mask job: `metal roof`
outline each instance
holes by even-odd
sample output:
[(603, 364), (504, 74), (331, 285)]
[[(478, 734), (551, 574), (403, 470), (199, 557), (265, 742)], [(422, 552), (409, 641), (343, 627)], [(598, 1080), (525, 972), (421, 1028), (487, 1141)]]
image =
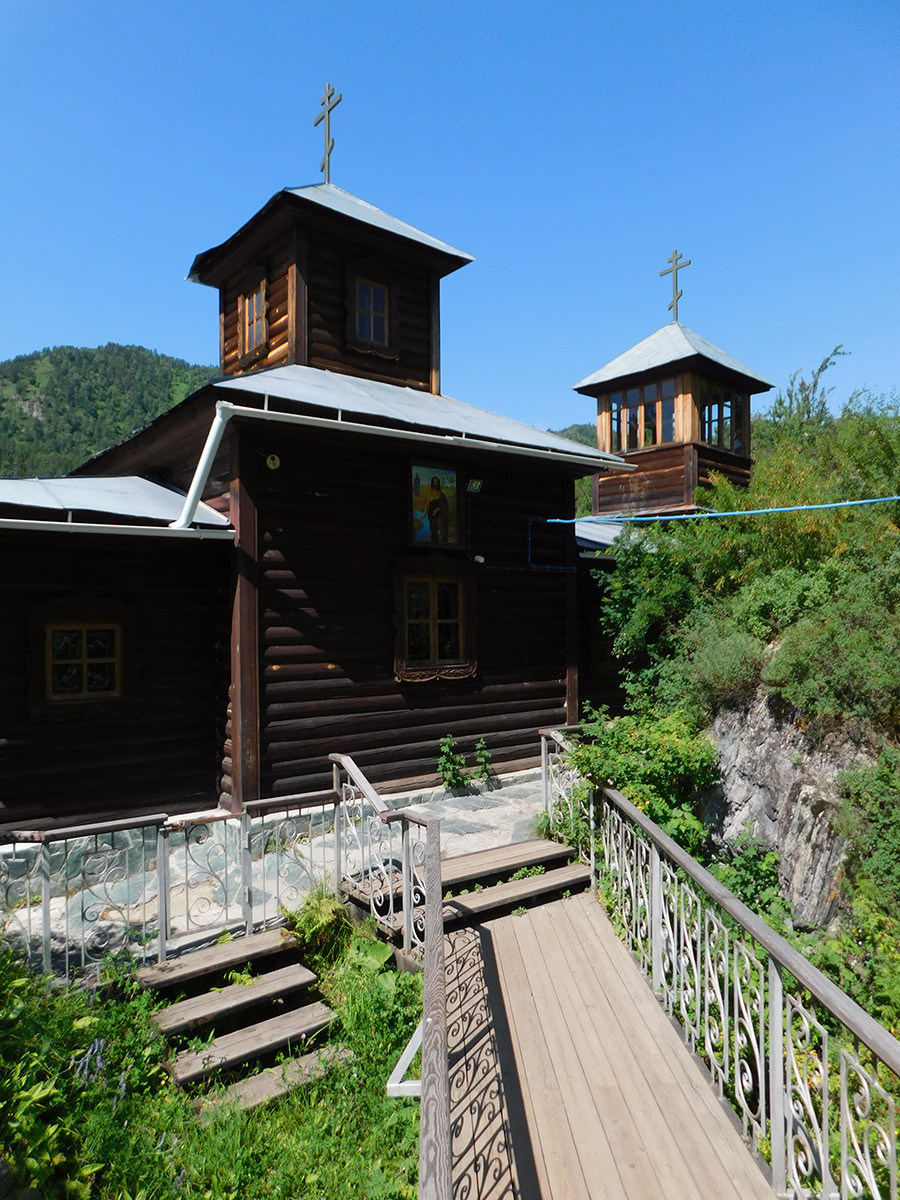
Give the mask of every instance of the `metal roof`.
[(616, 520), (601, 521), (596, 519), (589, 520), (575, 520), (575, 531), (576, 543), (580, 548), (599, 550), (607, 549), (625, 529), (624, 521)]
[(472, 256), (437, 239), (330, 183), (320, 183), (297, 188), (285, 189), (288, 193), (374, 227), (415, 242), (467, 262), (475, 261)]
[[(173, 521), (178, 517), (184, 502), (183, 494), (136, 476), (107, 477), (84, 477), (52, 479), (0, 479), (0, 505), (68, 512), (81, 511), (145, 520)], [(194, 522), (204, 525), (229, 528), (229, 520), (206, 504), (199, 504)]]
[(580, 390), (660, 367), (698, 355), (761, 384), (761, 391), (775, 386), (702, 337), (678, 322), (670, 322), (592, 374), (574, 385), (574, 390)]
[(557, 460), (566, 459), (585, 464), (587, 469), (630, 469), (619, 457), (446, 396), (300, 365), (288, 365), (215, 380), (211, 386), (218, 390), (252, 393), (319, 409), (322, 417), (360, 424), (388, 421), (403, 429), (421, 430), (423, 435), (470, 437), (474, 442), (498, 443), (541, 450)]
[(329, 211), (445, 255), (456, 261), (453, 270), (475, 260), (472, 256), (406, 223), (329, 182), (286, 189), (273, 196), (242, 228), (220, 245), (197, 254), (187, 276), (188, 280), (199, 282), (201, 273), (207, 268), (210, 259), (240, 236), (256, 220), (278, 203), (281, 197), (292, 196)]

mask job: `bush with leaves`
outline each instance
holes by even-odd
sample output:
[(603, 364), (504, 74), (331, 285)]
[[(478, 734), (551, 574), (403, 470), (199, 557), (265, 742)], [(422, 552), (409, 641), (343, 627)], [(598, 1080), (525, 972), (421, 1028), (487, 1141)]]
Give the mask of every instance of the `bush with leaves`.
[(590, 711), (582, 729), (582, 739), (572, 751), (572, 762), (582, 776), (596, 786), (610, 786), (620, 790), (668, 833), (694, 854), (701, 852), (708, 833), (697, 813), (697, 799), (700, 790), (712, 784), (717, 777), (716, 756), (711, 740), (678, 712), (658, 716), (628, 716), (610, 718), (605, 710)]

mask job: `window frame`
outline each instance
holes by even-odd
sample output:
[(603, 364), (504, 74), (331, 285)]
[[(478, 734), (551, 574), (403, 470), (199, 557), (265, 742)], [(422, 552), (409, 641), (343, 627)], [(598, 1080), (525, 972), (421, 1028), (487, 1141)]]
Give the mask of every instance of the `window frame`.
[[(33, 719), (53, 721), (96, 719), (99, 714), (118, 715), (135, 711), (139, 706), (138, 689), (140, 642), (138, 617), (134, 609), (120, 600), (81, 593), (42, 601), (31, 610), (28, 617), (28, 710)], [(48, 653), (52, 628), (118, 628), (116, 692), (82, 692), (70, 695), (54, 694), (51, 687), (52, 665)]]
[[(390, 360), (399, 360), (399, 290), (392, 276), (377, 261), (362, 259), (348, 265), (345, 280), (345, 307), (346, 311), (345, 336), (348, 348), (358, 353)], [(363, 285), (383, 290), (385, 302), (385, 341), (360, 335), (358, 323), (359, 312), (358, 289)]]
[[(749, 395), (708, 379), (700, 379), (698, 391), (698, 434), (700, 443), (738, 455), (747, 456), (745, 446), (747, 439), (746, 421), (749, 408)], [(714, 431), (715, 437), (706, 436)], [(726, 424), (728, 428), (727, 439), (725, 435)]]
[[(675, 377), (670, 376), (610, 392), (607, 398), (609, 417), (609, 444), (606, 452), (624, 454), (676, 444), (676, 406), (678, 393)], [(654, 430), (653, 441), (646, 441), (648, 427)], [(647, 420), (647, 410), (653, 410), (652, 423)], [(667, 427), (671, 428), (671, 438), (664, 438)], [(665, 413), (667, 404), (671, 406), (670, 414)]]
[(238, 358), (242, 365), (258, 360), (266, 355), (268, 346), (267, 297), (267, 281), (265, 275), (251, 287), (243, 289), (238, 296)]
[[(423, 682), (435, 680), (458, 680), (473, 677), (478, 669), (475, 651), (473, 619), (474, 609), (472, 575), (461, 561), (435, 561), (430, 557), (406, 561), (398, 566), (395, 578), (396, 635), (394, 673), (396, 682)], [(408, 603), (408, 584), (427, 583), (429, 587), (429, 654), (427, 658), (411, 658), (409, 654), (409, 631), (411, 623), (422, 623), (420, 618), (410, 618)], [(442, 622), (438, 607), (438, 585), (453, 583), (457, 589), (457, 604), (458, 654), (452, 658), (442, 658), (440, 654), (440, 626)]]
[[(44, 623), (45, 643), (44, 652), (46, 697), (48, 702), (68, 704), (88, 701), (118, 699), (122, 694), (124, 639), (124, 630), (121, 622), (109, 620), (55, 620)], [(78, 664), (81, 673), (82, 685), (78, 692), (58, 692), (53, 689), (54, 666)], [(58, 631), (79, 631), (81, 644), (81, 653), (78, 657), (58, 658), (53, 653), (53, 634)], [(111, 629), (114, 634), (114, 653), (110, 656), (93, 656), (88, 655), (87, 636), (89, 630), (102, 630)], [(91, 690), (87, 683), (88, 667), (91, 662), (113, 665), (114, 684), (112, 688)]]

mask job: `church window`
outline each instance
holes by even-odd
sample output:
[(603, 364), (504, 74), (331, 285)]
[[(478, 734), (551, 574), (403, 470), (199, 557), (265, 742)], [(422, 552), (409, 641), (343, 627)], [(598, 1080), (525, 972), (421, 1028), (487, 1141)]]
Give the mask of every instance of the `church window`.
[(389, 341), (388, 289), (383, 285), (370, 280), (357, 278), (355, 290), (355, 334), (359, 341), (380, 346), (387, 346)]
[(418, 569), (398, 576), (398, 633), (395, 657), (395, 674), (398, 680), (415, 681), (465, 678), (474, 674), (476, 667), (471, 636), (467, 624), (467, 610), (470, 606), (469, 584), (465, 574), (431, 573)]
[(56, 701), (77, 700), (120, 696), (121, 690), (122, 628), (118, 623), (50, 623), (45, 628), (46, 695), (48, 699)]
[(250, 291), (239, 297), (239, 357), (245, 360), (248, 356), (261, 354), (264, 350), (267, 339), (265, 288), (265, 279)]

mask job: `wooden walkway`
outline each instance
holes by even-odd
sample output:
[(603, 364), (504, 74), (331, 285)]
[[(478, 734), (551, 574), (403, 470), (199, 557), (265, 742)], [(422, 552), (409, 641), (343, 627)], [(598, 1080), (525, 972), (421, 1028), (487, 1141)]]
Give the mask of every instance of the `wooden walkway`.
[(455, 1195), (487, 1200), (518, 1195), (523, 1200), (701, 1200), (772, 1200), (772, 1190), (710, 1086), (594, 898), (586, 893), (448, 935), (448, 1002)]

